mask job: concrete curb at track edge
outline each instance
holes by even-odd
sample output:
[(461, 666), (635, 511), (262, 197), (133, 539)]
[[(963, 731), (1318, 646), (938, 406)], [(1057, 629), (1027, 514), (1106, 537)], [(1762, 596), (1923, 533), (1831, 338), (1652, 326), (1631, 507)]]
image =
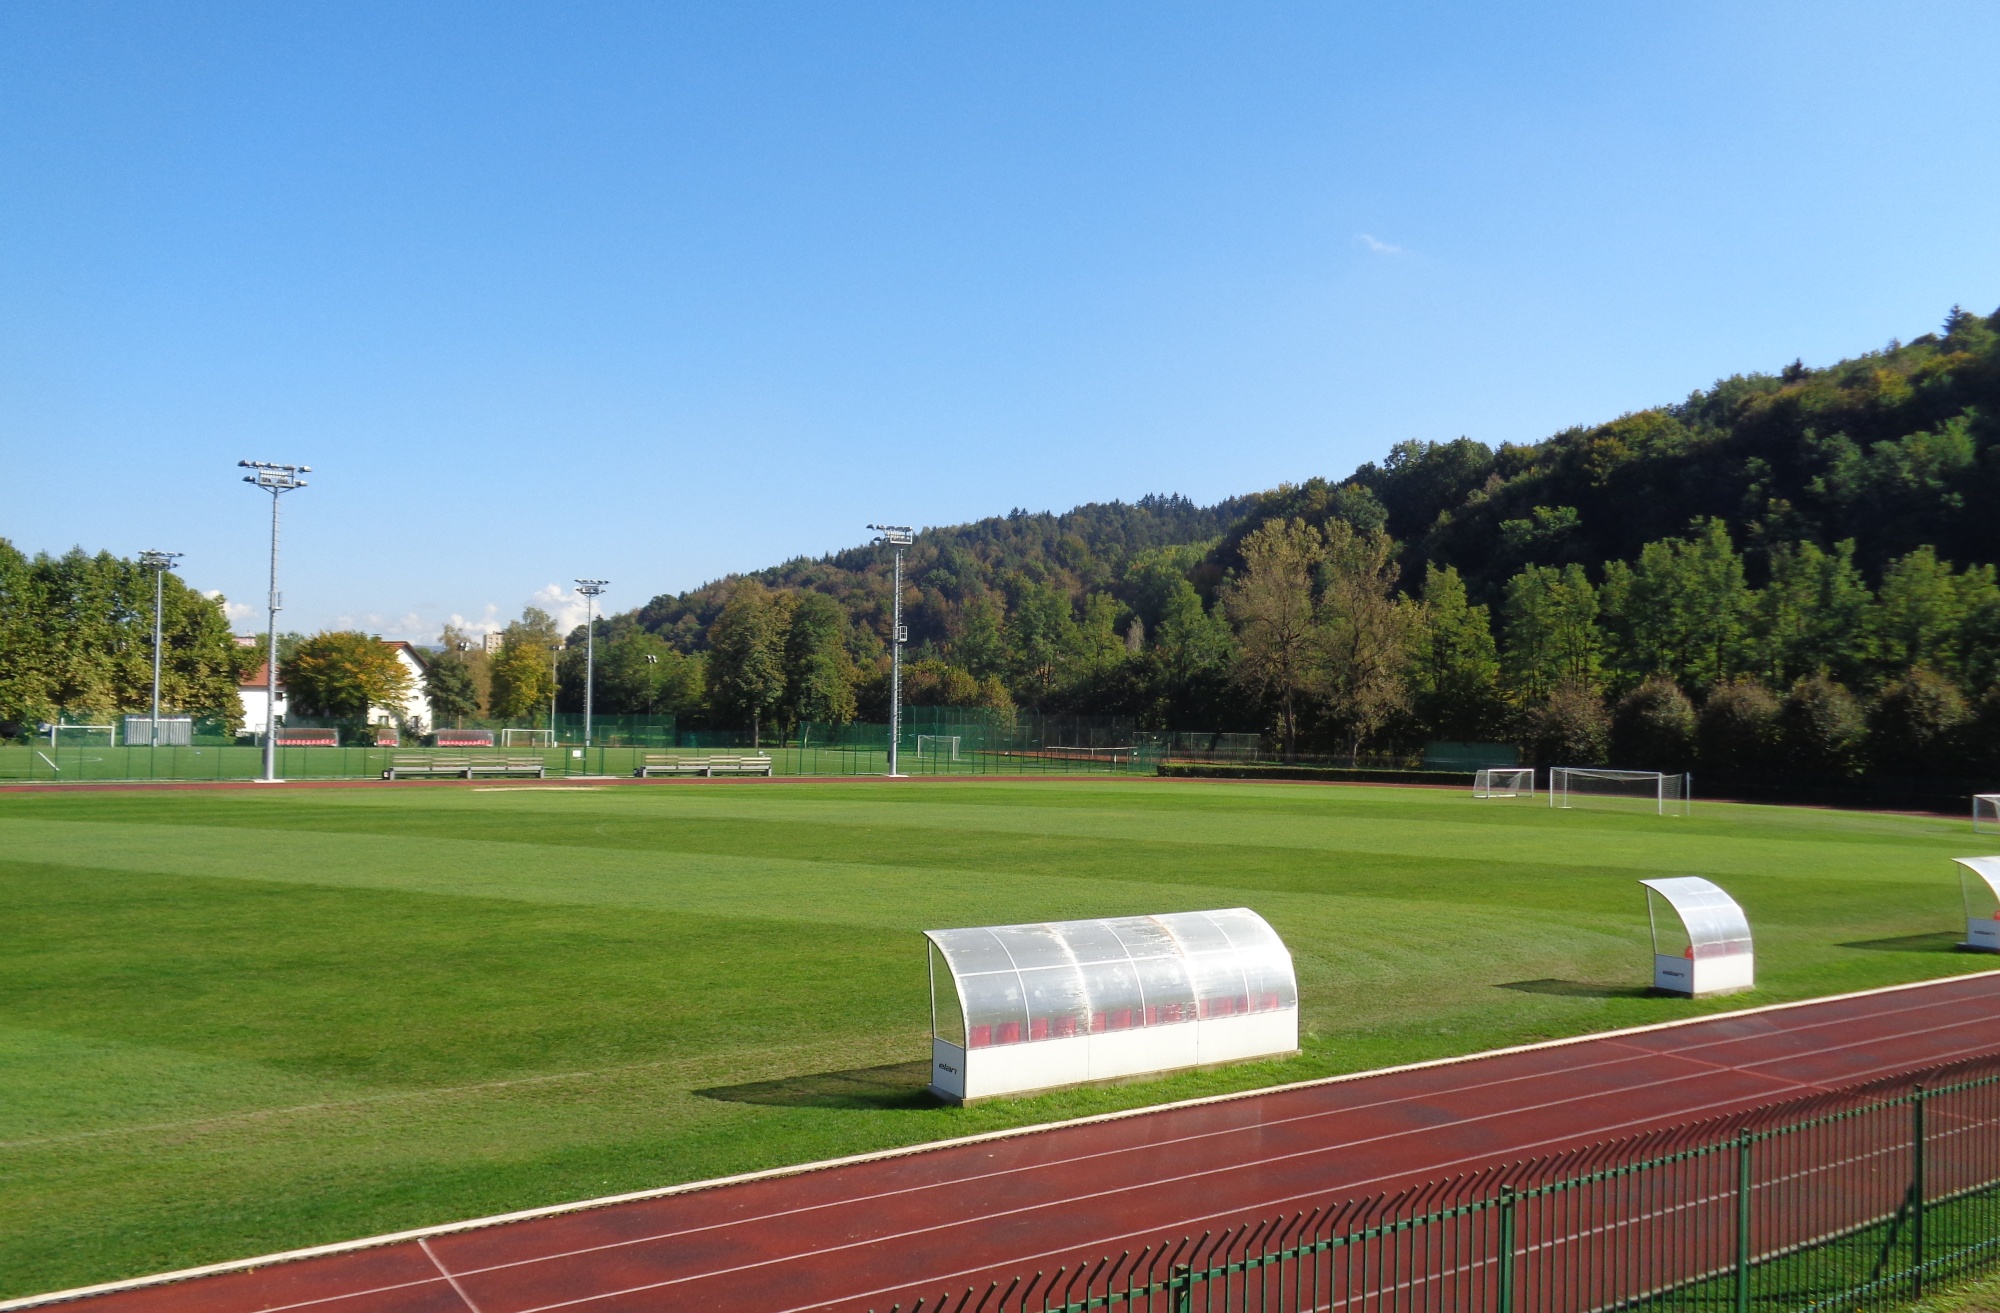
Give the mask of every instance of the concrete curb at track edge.
[(43, 1307), (85, 1298), (351, 1252), (707, 1190), (742, 1183), (795, 1176), (852, 1165), (913, 1156), (956, 1147), (1320, 1087), (1396, 1073), (1453, 1066), (1493, 1057), (1565, 1047), (1607, 1039), (1664, 1031), (1731, 1018), (1743, 1018), (1842, 1001), (1923, 989), (1981, 977), (2000, 976), (2000, 968), (1642, 1025), (1314, 1079), (989, 1132), (837, 1158), (595, 1198), (443, 1224), (1, 1301), (0, 1313)]

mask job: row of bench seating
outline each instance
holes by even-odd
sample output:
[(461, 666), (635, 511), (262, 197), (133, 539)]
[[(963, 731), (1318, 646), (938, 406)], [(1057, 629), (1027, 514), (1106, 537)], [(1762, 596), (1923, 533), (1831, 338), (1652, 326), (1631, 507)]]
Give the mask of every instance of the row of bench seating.
[(633, 775), (641, 779), (659, 776), (698, 775), (706, 777), (734, 774), (772, 776), (772, 759), (769, 755), (683, 756), (667, 753), (646, 753)]
[(460, 755), (400, 754), (392, 757), (390, 767), (382, 773), (385, 780), (419, 777), (449, 777), (471, 779), (477, 776), (546, 778), (546, 764), (539, 755), (514, 754), (502, 755)]

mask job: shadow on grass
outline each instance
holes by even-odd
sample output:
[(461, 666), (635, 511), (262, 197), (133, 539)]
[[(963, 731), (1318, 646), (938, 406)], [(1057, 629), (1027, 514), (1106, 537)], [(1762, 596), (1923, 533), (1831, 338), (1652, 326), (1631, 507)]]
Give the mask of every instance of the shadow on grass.
[(1891, 952), (1952, 953), (1959, 951), (1958, 945), (1963, 936), (1950, 931), (1939, 931), (1913, 935), (1848, 942), (1838, 945), (1844, 948), (1872, 951)]
[(1647, 998), (1653, 996), (1652, 988), (1641, 985), (1611, 985), (1555, 979), (1540, 979), (1505, 983), (1495, 987), (1526, 993), (1560, 997), (1609, 999), (1618, 998)]
[(940, 1102), (927, 1091), (931, 1065), (925, 1060), (865, 1068), (828, 1072), (695, 1090), (697, 1096), (718, 1101), (780, 1107), (861, 1110), (936, 1108)]

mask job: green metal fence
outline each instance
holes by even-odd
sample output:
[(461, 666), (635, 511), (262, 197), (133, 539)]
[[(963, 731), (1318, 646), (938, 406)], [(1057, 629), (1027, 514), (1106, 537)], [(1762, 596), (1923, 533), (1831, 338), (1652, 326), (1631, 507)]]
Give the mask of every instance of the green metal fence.
[(1425, 1185), (1387, 1198), (1328, 1204), (1192, 1235), (1158, 1238), (1120, 1253), (968, 1288), (910, 1294), (892, 1313), (1040, 1313), (1340, 1310), (1344, 1313), (1596, 1313), (1600, 1310), (1708, 1313), (1810, 1313), (1888, 1309), (2000, 1260), (2000, 1059), (1987, 1058), (1920, 1085), (1825, 1095), (1738, 1117)]

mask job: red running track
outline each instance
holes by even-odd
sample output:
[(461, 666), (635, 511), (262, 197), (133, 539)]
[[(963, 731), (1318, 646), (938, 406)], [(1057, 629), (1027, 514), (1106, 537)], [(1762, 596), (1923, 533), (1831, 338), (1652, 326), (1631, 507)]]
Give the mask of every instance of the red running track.
[(1312, 1207), (2000, 1051), (2000, 971), (1801, 1004), (1785, 1005), (1046, 1127), (508, 1219), (491, 1219), (70, 1297), (91, 1313), (244, 1313), (285, 1309), (329, 1313), (627, 1313), (642, 1310), (886, 1310), (897, 1303), (1072, 1265), (1153, 1242)]

